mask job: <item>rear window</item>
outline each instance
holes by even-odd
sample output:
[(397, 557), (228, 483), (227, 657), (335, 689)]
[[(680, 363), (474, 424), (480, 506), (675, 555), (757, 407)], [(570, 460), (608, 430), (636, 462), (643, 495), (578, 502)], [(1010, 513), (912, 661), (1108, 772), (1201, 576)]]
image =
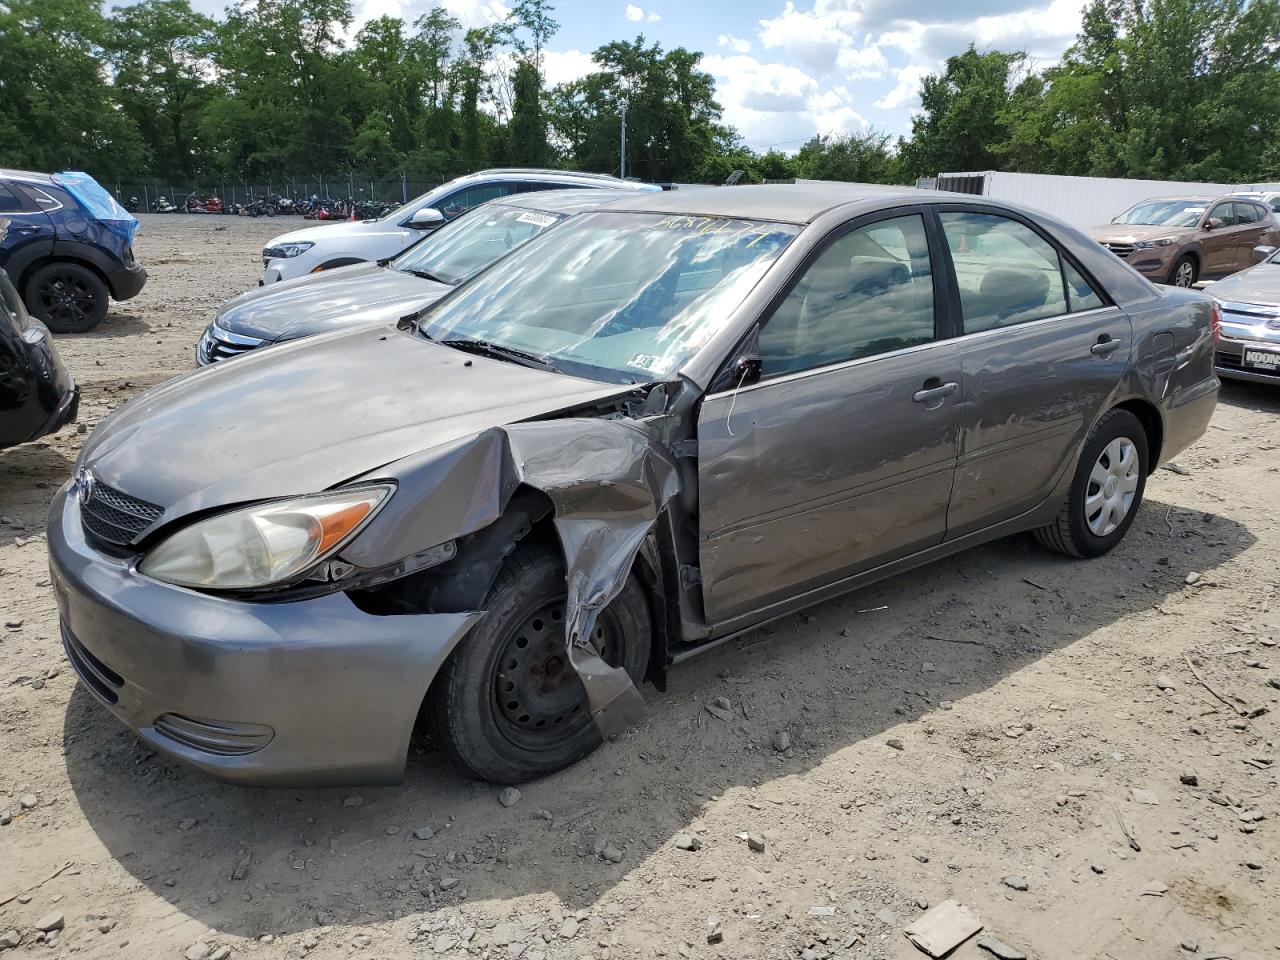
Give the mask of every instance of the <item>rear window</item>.
[(5, 213), (20, 212), (23, 208), (23, 204), (21, 199), (16, 193), (3, 183), (0, 183), (0, 214)]

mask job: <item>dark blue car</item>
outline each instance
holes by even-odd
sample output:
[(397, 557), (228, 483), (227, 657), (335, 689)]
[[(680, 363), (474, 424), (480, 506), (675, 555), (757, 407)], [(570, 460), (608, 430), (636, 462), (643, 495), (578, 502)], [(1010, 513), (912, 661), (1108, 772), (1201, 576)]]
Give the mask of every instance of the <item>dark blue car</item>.
[(0, 169), (0, 222), (7, 221), (6, 229), (0, 231), (0, 268), (7, 272), (31, 314), (57, 333), (85, 332), (105, 319), (110, 299), (121, 301), (137, 296), (146, 282), (146, 270), (134, 260), (132, 241), (138, 222), (118, 205), (103, 188), (84, 173), (46, 174)]

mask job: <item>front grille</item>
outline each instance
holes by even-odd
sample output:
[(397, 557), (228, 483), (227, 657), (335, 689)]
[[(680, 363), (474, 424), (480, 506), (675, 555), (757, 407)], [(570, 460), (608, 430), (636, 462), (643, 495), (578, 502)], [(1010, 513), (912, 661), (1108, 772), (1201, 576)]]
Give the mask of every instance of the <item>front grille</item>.
[(157, 732), (182, 745), (202, 752), (222, 756), (241, 756), (260, 750), (272, 740), (274, 732), (270, 727), (254, 724), (233, 723), (195, 719), (172, 713), (166, 713), (156, 718), (152, 726)]
[(1124, 260), (1134, 252), (1135, 248), (1134, 244), (1130, 243), (1109, 242), (1104, 245), (1114, 254)]
[(99, 481), (95, 481), (82, 488), (80, 508), (82, 525), (93, 538), (118, 546), (127, 546), (157, 521), (163, 512), (161, 507), (130, 496)]
[(63, 644), (69, 661), (80, 679), (90, 691), (108, 704), (115, 705), (118, 701), (117, 691), (124, 686), (124, 679), (95, 656), (75, 638), (64, 623), (61, 628)]
[(212, 323), (206, 330), (197, 348), (197, 360), (202, 364), (207, 364), (241, 355), (261, 346), (266, 342), (262, 339), (239, 334), (234, 334), (222, 329)]
[(1225, 301), (1220, 301), (1222, 308), (1224, 321), (1252, 326), (1264, 324), (1274, 329), (1280, 329), (1280, 306), (1275, 305)]

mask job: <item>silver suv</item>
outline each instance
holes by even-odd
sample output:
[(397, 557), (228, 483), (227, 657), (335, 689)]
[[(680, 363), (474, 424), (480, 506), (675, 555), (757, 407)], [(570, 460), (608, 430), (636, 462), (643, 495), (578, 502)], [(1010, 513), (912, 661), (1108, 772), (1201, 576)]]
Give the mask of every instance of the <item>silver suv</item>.
[(381, 218), (356, 222), (340, 222), (297, 230), (274, 238), (263, 248), (264, 276), (259, 284), (269, 284), (340, 266), (392, 258), (440, 226), (484, 202), (513, 194), (559, 189), (581, 188), (639, 192), (660, 191), (659, 187), (619, 179), (608, 175), (551, 170), (514, 168), (486, 170), (449, 181), (395, 209)]

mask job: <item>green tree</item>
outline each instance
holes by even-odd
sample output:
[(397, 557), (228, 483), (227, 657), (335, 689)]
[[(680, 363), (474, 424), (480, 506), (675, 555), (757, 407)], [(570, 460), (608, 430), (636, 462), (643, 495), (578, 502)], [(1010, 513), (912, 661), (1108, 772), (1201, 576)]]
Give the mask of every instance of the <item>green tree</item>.
[(188, 0), (144, 0), (128, 7), (116, 7), (107, 33), (115, 95), (124, 113), (133, 121), (150, 150), (152, 170), (165, 175), (189, 178), (197, 174), (202, 153), (196, 136), (200, 112), (210, 97), (205, 78), (210, 66), (208, 55), (215, 24), (211, 19), (193, 11)]
[(0, 11), (0, 165), (41, 170), (84, 169), (110, 179), (131, 174), (144, 167), (149, 154), (132, 117), (117, 109), (102, 68), (109, 29), (97, 0), (3, 0)]
[(898, 165), (890, 147), (891, 136), (871, 129), (865, 133), (814, 137), (799, 150), (792, 165), (802, 178), (867, 183), (892, 183), (898, 178)]

